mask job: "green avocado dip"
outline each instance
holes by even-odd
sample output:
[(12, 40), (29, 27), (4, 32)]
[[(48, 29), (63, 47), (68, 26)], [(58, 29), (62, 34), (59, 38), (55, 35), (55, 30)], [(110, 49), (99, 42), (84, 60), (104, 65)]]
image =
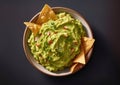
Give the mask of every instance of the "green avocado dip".
[(28, 40), (28, 42), (31, 52), (38, 63), (39, 63), (43, 66), (48, 70), (54, 72), (58, 71), (70, 66), (72, 64), (72, 60), (74, 59), (76, 55), (80, 53), (81, 37), (86, 35), (83, 27), (80, 21), (76, 19), (72, 18), (70, 14), (63, 12), (57, 14), (57, 20), (50, 20), (45, 23), (43, 23), (37, 35), (35, 37), (32, 32)]

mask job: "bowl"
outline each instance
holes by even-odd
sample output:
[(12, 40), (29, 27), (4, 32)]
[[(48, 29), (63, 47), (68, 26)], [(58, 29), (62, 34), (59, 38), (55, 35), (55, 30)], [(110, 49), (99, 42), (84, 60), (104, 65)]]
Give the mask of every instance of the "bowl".
[[(27, 41), (29, 37), (31, 32), (29, 28), (26, 27), (24, 32), (23, 39), (23, 46), (25, 54), (28, 60), (35, 68), (44, 73), (51, 76), (66, 76), (74, 73), (82, 69), (82, 68), (87, 64), (83, 65), (80, 67), (74, 72), (70, 72), (70, 68), (67, 68), (61, 71), (55, 72), (51, 72), (46, 69), (41, 65), (37, 63), (37, 62), (33, 57), (29, 48)], [(55, 13), (62, 12), (66, 12), (70, 14), (72, 14), (70, 15), (76, 19), (80, 20), (84, 27), (86, 31), (88, 37), (93, 38), (93, 35), (90, 27), (87, 22), (82, 16), (81, 14), (69, 8), (63, 7), (52, 7), (52, 9), (53, 9)], [(92, 52), (93, 50), (93, 46), (88, 53), (85, 58), (86, 59), (86, 63), (88, 62), (91, 57)], [(39, 13), (38, 13), (28, 22), (35, 22), (37, 20)]]

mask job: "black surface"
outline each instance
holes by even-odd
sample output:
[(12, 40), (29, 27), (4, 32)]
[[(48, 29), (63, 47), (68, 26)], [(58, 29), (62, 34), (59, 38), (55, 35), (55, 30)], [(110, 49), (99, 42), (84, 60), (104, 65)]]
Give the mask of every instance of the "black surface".
[[(118, 0), (0, 0), (0, 85), (72, 85), (76, 84), (81, 85), (120, 85), (120, 49), (120, 33), (120, 5), (120, 1)], [(83, 15), (90, 25), (92, 30), (93, 30), (94, 36), (96, 40), (93, 54), (91, 59), (89, 63), (80, 71), (72, 75), (65, 77), (51, 77), (40, 72), (33, 67), (27, 60), (23, 50), (22, 44), (22, 40), (23, 34), (25, 27), (23, 24), (24, 21), (29, 21), (35, 14), (39, 12), (46, 2), (48, 4), (51, 6), (62, 6), (74, 9)]]

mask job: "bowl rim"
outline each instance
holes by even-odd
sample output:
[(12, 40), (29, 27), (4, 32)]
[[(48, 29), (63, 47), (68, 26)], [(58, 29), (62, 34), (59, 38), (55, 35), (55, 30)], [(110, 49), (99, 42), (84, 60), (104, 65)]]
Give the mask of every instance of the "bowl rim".
[[(24, 31), (23, 38), (23, 47), (25, 55), (27, 59), (31, 64), (31, 65), (41, 72), (48, 75), (53, 76), (58, 76), (56, 77), (61, 76), (65, 76), (73, 74), (82, 69), (78, 69), (77, 71), (73, 72), (69, 72), (65, 74), (64, 73), (60, 74), (50, 74), (43, 71), (36, 66), (31, 59), (27, 52), (26, 47), (26, 43), (25, 45), (26, 41), (25, 43), (25, 38), (27, 31), (29, 28), (27, 27), (26, 26)], [(64, 7), (52, 7), (53, 10), (60, 9), (62, 9), (73, 12), (75, 14), (84, 20), (84, 21), (88, 28), (85, 29), (88, 30), (89, 28), (89, 36), (90, 38), (94, 38), (93, 35), (93, 33), (88, 23), (84, 17), (79, 13), (76, 11), (70, 8)], [(83, 68), (86, 64), (87, 64), (91, 57), (93, 50), (94, 46), (93, 46), (88, 53), (87, 56), (89, 56), (89, 59), (87, 60), (85, 65), (83, 65), (82, 70)], [(29, 22), (33, 22), (33, 20), (41, 13), (39, 12), (33, 16), (30, 20)]]

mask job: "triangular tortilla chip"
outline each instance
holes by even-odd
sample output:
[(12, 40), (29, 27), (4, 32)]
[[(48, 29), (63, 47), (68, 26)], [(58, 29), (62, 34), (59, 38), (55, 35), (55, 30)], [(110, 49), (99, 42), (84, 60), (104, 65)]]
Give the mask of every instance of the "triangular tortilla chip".
[(74, 59), (73, 64), (70, 69), (71, 72), (76, 72), (79, 68), (80, 70), (80, 65), (85, 65), (86, 64), (85, 59), (86, 54), (87, 54), (93, 45), (95, 41), (95, 39), (87, 37), (82, 37), (82, 41), (81, 48), (80, 47), (81, 51), (80, 54)]
[(46, 22), (51, 19), (53, 20), (57, 19), (57, 17), (53, 10), (52, 9), (49, 5), (45, 4), (40, 13), (36, 22), (36, 23), (41, 25), (42, 24)]
[(83, 65), (79, 63), (75, 63), (75, 65), (74, 63), (70, 69), (70, 72), (74, 73), (75, 72), (79, 70), (79, 69), (83, 67)]
[(81, 46), (80, 52), (79, 56), (78, 54), (77, 56), (73, 62), (73, 63), (77, 63), (86, 64), (85, 59), (85, 55), (83, 46)]
[(93, 45), (95, 41), (95, 39), (87, 37), (82, 37), (82, 41), (85, 53), (86, 54), (87, 54)]
[(72, 65), (70, 69), (70, 72), (74, 72), (75, 71), (75, 67), (76, 67), (78, 63), (76, 63)]
[(25, 25), (31, 30), (34, 35), (34, 36), (38, 33), (41, 26), (34, 23), (28, 22), (24, 22)]

